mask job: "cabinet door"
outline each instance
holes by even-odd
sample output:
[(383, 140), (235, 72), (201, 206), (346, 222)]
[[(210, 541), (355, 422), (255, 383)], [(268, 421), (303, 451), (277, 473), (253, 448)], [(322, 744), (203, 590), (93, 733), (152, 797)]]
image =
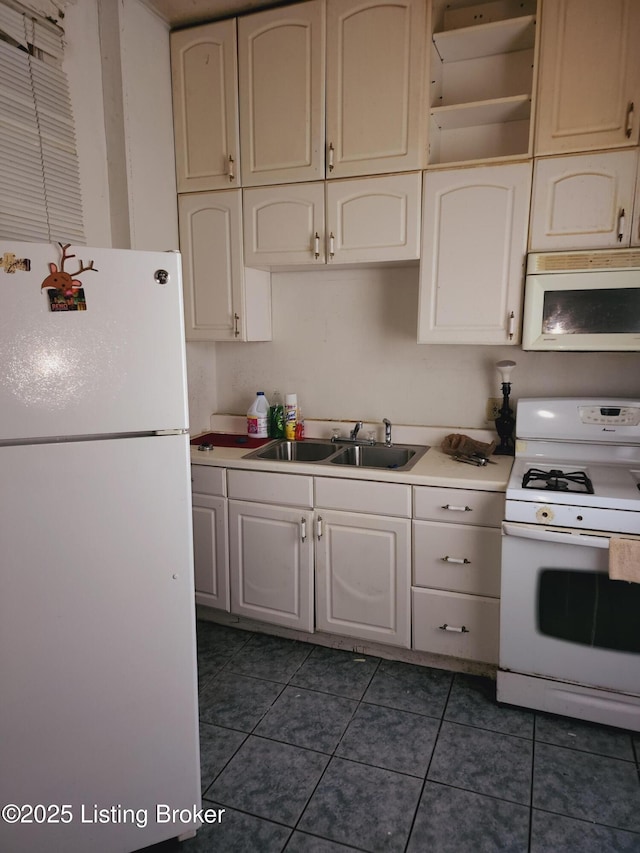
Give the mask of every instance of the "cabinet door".
[(325, 6), (323, 0), (312, 1), (240, 17), (238, 33), (240, 120), (244, 183), (248, 186), (318, 179), (324, 177), (324, 97), (325, 75)]
[(327, 260), (339, 263), (354, 263), (418, 259), (420, 254), (421, 173), (414, 173), (335, 182), (327, 182)]
[(316, 543), (316, 624), (318, 629), (341, 635), (405, 647), (410, 646), (410, 520), (332, 511), (322, 511), (317, 519), (319, 537)]
[(241, 189), (209, 193), (183, 194), (178, 196), (180, 239), (183, 267), (186, 339), (214, 341), (239, 340), (271, 340), (270, 273), (244, 269), (242, 243)]
[(423, 101), (425, 71), (426, 5), (422, 0), (327, 0), (327, 177), (343, 177), (421, 169), (424, 160), (423, 141), (426, 112)]
[(422, 239), (419, 293), (418, 343), (518, 344), (520, 340), (520, 324), (531, 180), (531, 163), (514, 164), (426, 173), (423, 192)]
[(640, 123), (640, 53), (637, 42), (640, 31), (640, 4), (635, 0), (545, 0), (543, 6), (539, 82), (537, 100), (536, 154), (572, 152), (638, 144)]
[(535, 164), (531, 214), (530, 251), (553, 251), (571, 249), (596, 249), (629, 246), (632, 228), (632, 215), (638, 156), (637, 150), (630, 150), (538, 159)]
[(193, 537), (194, 551), (195, 597), (196, 603), (228, 611), (230, 610), (227, 523), (227, 500), (222, 497), (216, 497), (208, 495), (193, 494)]
[(312, 513), (307, 510), (288, 508), (229, 500), (231, 612), (238, 615), (313, 633), (313, 550)]
[(246, 262), (253, 266), (293, 264), (323, 264), (325, 260), (325, 226), (324, 182), (317, 182), (246, 189), (243, 198), (244, 240)]
[(235, 18), (199, 27), (173, 32), (171, 36), (171, 55), (177, 182), (178, 192), (198, 191), (227, 188), (240, 185), (236, 33)]

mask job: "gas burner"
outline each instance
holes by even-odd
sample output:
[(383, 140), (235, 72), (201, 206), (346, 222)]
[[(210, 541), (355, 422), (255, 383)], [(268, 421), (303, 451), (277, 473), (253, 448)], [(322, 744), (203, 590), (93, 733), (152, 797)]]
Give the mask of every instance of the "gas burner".
[[(540, 488), (540, 482), (545, 483), (544, 488), (550, 491), (575, 492), (584, 492), (590, 494), (594, 493), (593, 485), (589, 477), (582, 471), (566, 472), (556, 469), (544, 470), (532, 468), (524, 474), (522, 488)], [(571, 484), (576, 486), (579, 488), (571, 488)]]

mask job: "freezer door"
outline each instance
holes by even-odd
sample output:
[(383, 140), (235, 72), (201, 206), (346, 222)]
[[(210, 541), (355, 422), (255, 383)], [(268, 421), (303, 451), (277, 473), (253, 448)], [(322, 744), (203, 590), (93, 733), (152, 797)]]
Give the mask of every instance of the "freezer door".
[[(188, 427), (180, 254), (172, 252), (148, 252), (80, 247), (67, 247), (63, 266), (61, 247), (57, 244), (2, 242), (0, 248), (0, 441), (30, 440), (44, 437), (131, 433), (184, 428)], [(64, 285), (60, 273), (68, 272), (67, 280), (79, 283), (84, 294), (85, 307), (73, 295), (67, 298), (53, 283)], [(76, 305), (75, 310), (60, 310)]]
[(192, 811), (200, 803), (194, 601), (187, 436), (165, 436), (0, 448), (0, 672), (2, 681), (0, 803), (68, 806), (64, 815), (50, 811), (50, 822), (0, 823), (0, 850), (25, 853), (56, 850), (113, 853), (136, 850), (195, 828), (186, 811), (170, 821), (158, 806)]

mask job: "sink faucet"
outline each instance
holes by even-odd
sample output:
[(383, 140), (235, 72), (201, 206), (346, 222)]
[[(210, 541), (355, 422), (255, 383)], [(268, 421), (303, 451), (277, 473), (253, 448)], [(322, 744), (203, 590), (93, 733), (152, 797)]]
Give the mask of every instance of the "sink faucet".
[(384, 418), (383, 421), (385, 428), (385, 446), (392, 446), (392, 433), (391, 435), (392, 426), (391, 422), (386, 418)]
[(363, 427), (363, 423), (362, 421), (358, 421), (353, 428), (350, 433), (350, 439), (356, 441), (359, 430)]

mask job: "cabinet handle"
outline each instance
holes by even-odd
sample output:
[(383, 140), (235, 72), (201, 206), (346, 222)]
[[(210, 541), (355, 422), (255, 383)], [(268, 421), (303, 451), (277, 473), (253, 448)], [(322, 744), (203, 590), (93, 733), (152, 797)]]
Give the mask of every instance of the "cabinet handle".
[(306, 540), (306, 520), (303, 516), (301, 519), (301, 541), (304, 543)]
[(447, 504), (440, 507), (445, 510), (457, 511), (468, 512), (472, 511), (472, 508), (468, 506), (459, 506)]
[(511, 341), (514, 337), (515, 329), (515, 316), (512, 310), (509, 315), (508, 322), (508, 336)]
[(316, 230), (314, 238), (314, 251), (315, 259), (318, 259), (320, 255), (320, 239), (319, 234)]
[(466, 558), (458, 558), (447, 556), (445, 556), (440, 559), (445, 562), (450, 563), (466, 565), (470, 564), (471, 561)]
[(632, 134), (634, 115), (634, 102), (629, 102), (627, 107), (626, 116), (626, 121), (625, 134), (627, 138), (630, 138)]
[(464, 626), (459, 627), (447, 625), (446, 623), (438, 627), (440, 628), (438, 629), (452, 632), (463, 633), (467, 633), (470, 631)]
[(229, 155), (228, 158), (228, 176), (231, 183), (235, 180), (234, 167), (234, 160), (233, 156)]
[(617, 236), (618, 242), (622, 242), (624, 233), (625, 225), (625, 208), (620, 208), (618, 216), (618, 232)]
[(334, 164), (334, 148), (333, 143), (330, 143), (328, 150), (328, 170), (333, 172)]
[(330, 258), (333, 258), (335, 254), (334, 247), (335, 238), (333, 232), (331, 232), (329, 236), (329, 254)]
[(317, 539), (320, 540), (323, 534), (322, 525), (323, 520), (322, 517), (318, 517), (317, 520), (316, 524), (317, 534)]
[(234, 313), (234, 335), (235, 337), (239, 337), (240, 332), (239, 331), (239, 315), (236, 313)]

